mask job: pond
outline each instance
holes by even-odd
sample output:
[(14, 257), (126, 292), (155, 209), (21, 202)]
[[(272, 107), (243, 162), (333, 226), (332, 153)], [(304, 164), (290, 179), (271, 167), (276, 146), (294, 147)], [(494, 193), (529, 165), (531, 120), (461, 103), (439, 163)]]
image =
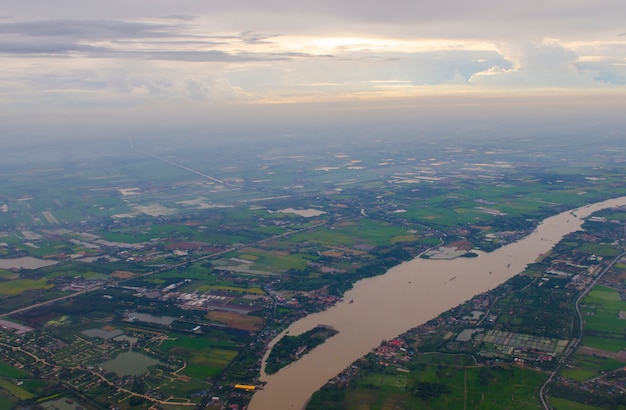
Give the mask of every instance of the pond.
[(149, 367), (161, 363), (157, 360), (140, 353), (130, 351), (132, 352), (124, 352), (119, 354), (115, 359), (104, 362), (99, 365), (104, 369), (116, 373), (119, 377), (126, 376), (136, 376), (145, 374), (148, 371)]

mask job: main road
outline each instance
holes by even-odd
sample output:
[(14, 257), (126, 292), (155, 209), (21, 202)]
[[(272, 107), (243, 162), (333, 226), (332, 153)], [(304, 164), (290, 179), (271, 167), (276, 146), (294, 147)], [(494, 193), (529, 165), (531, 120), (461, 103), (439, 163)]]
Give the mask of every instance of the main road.
[(584, 325), (584, 321), (579, 306), (580, 302), (589, 292), (610, 268), (612, 268), (620, 259), (626, 255), (626, 251), (625, 251), (612, 260), (610, 264), (603, 269), (583, 292), (576, 298), (575, 307), (579, 322), (579, 329), (578, 338), (573, 339), (573, 342), (562, 357), (557, 366), (543, 385), (540, 390), (540, 399), (545, 410), (552, 410), (552, 407), (549, 403), (546, 397), (547, 387), (552, 380), (556, 377), (562, 366), (567, 360), (571, 354), (575, 351), (583, 337)]

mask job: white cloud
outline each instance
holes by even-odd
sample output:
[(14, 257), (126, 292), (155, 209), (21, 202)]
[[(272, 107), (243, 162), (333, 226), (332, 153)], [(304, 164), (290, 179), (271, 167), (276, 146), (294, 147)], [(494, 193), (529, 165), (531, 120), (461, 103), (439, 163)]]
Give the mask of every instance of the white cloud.
[(557, 40), (548, 39), (538, 44), (508, 44), (502, 47), (503, 53), (514, 65), (509, 69), (505, 69), (500, 66), (494, 66), (485, 71), (476, 73), (470, 77), (470, 82), (476, 86), (491, 86), (515, 88), (531, 87), (542, 88), (585, 88), (605, 85), (596, 81), (593, 77), (578, 69), (576, 64), (579, 60), (577, 53), (561, 45)]
[(189, 98), (196, 100), (203, 100), (210, 99), (220, 101), (229, 101), (233, 102), (240, 101), (245, 101), (249, 100), (249, 96), (239, 87), (233, 86), (226, 78), (219, 76), (205, 76), (200, 79), (187, 79), (185, 82), (185, 87), (188, 92)]
[(0, 0), (4, 16), (0, 21), (0, 57), (4, 63), (0, 76), (0, 109), (21, 114), (38, 106), (43, 109), (52, 103), (59, 107), (96, 106), (107, 107), (120, 106), (147, 107), (157, 104), (179, 104), (183, 101), (201, 104), (340, 100), (409, 97), (422, 94), (501, 92), (553, 88), (571, 91), (592, 89), (626, 91), (626, 40), (622, 17), (626, 11), (624, 0), (528, 0), (523, 2), (392, 0), (385, 2), (366, 0), (298, 2), (279, 0), (213, 2), (144, 0), (112, 1), (98, 9), (93, 3), (75, 0), (17, 2)]

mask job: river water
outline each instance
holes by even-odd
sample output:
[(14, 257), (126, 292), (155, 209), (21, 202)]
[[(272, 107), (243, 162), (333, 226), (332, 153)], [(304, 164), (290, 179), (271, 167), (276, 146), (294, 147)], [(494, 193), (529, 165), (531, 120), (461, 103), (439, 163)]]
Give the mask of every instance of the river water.
[(253, 410), (303, 409), (312, 394), (353, 362), (379, 345), (382, 340), (389, 340), (423, 323), (481, 293), (492, 289), (524, 270), (526, 266), (548, 251), (567, 234), (580, 229), (583, 218), (598, 210), (617, 206), (626, 205), (626, 196), (585, 206), (545, 219), (534, 232), (517, 242), (505, 246), (491, 253), (477, 252), (479, 257), (438, 260), (417, 258), (394, 267), (383, 275), (358, 281), (344, 296), (344, 301), (323, 312), (310, 315), (294, 323), (271, 342), (271, 347), (287, 332), (292, 335), (298, 335), (322, 323), (333, 327), (340, 332), (292, 364), (273, 375), (266, 375), (262, 369), (261, 379), (267, 382), (263, 390), (256, 391), (248, 407)]

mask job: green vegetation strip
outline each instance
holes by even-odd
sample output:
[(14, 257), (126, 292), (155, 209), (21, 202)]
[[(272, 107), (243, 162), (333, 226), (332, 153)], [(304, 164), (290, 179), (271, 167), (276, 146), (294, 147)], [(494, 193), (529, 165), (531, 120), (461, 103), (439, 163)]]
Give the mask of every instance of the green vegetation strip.
[(31, 393), (24, 389), (4, 379), (0, 378), (0, 388), (3, 388), (14, 396), (21, 400), (26, 400), (30, 399), (34, 397)]
[(36, 280), (28, 279), (17, 279), (10, 281), (6, 282), (2, 282), (0, 286), (0, 295), (7, 296), (14, 296), (30, 290), (43, 289), (50, 289), (54, 287), (54, 285), (48, 283), (47, 279), (40, 279)]
[(301, 355), (307, 353), (315, 347), (321, 344), (327, 339), (338, 333), (335, 329), (322, 326), (318, 326), (298, 336), (293, 336), (285, 335), (273, 348), (267, 360), (265, 371), (268, 374), (272, 374), (291, 363), (299, 359)]
[(565, 399), (561, 398), (553, 397), (549, 400), (554, 409), (580, 410), (597, 410), (597, 406), (588, 405)]

